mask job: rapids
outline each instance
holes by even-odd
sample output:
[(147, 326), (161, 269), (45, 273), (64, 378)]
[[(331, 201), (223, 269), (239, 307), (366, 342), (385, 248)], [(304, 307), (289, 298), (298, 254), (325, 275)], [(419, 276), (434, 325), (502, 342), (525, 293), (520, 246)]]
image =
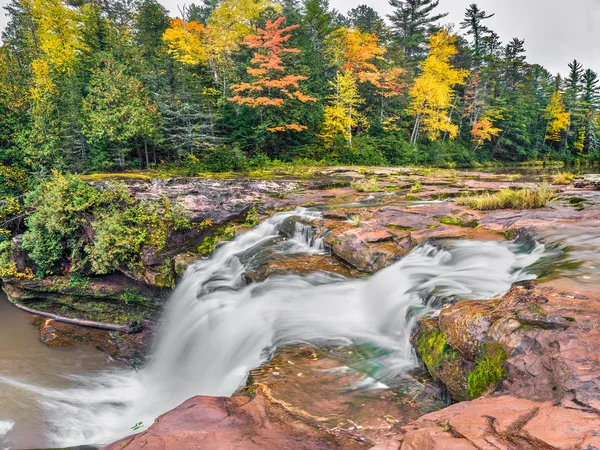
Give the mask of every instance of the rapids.
[[(349, 279), (317, 272), (306, 276), (289, 275), (273, 277), (259, 283), (245, 284), (242, 275), (274, 254), (285, 255), (324, 252), (322, 241), (315, 237), (309, 223), (321, 215), (316, 211), (300, 209), (293, 212), (278, 214), (216, 250), (210, 259), (201, 260), (190, 266), (167, 304), (150, 360), (142, 370), (108, 369), (89, 375), (73, 375), (70, 388), (60, 389), (28, 383), (0, 369), (0, 388), (33, 393), (45, 413), (44, 432), (47, 447), (63, 447), (85, 444), (105, 444), (129, 434), (136, 423), (150, 425), (154, 418), (195, 395), (229, 395), (245, 382), (248, 372), (268, 360), (278, 346), (294, 343), (370, 344), (386, 351), (377, 380), (389, 386), (399, 376), (418, 363), (408, 338), (417, 316), (439, 309), (444, 302), (459, 299), (489, 298), (506, 292), (514, 282), (536, 278), (528, 269), (545, 255), (545, 246), (536, 242), (486, 242), (462, 241), (420, 245), (401, 260), (368, 279)], [(0, 442), (4, 433), (10, 446), (11, 417), (0, 423)], [(292, 231), (282, 238), (283, 229)]]

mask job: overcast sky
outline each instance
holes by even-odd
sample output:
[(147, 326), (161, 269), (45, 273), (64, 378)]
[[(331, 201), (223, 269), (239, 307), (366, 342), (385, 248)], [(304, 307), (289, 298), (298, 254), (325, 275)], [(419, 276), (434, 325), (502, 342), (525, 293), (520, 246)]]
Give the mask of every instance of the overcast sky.
[[(488, 26), (498, 33), (505, 43), (513, 37), (525, 38), (528, 61), (542, 64), (553, 73), (560, 72), (564, 74), (568, 71), (566, 64), (576, 58), (586, 66), (600, 72), (600, 0), (441, 0), (439, 10), (451, 13), (446, 21), (457, 24), (461, 21), (466, 7), (474, 1), (483, 9), (496, 15), (488, 21)], [(329, 0), (332, 7), (344, 12), (360, 4), (366, 4), (374, 8), (383, 16), (391, 11), (387, 0)], [(159, 0), (175, 15), (177, 11), (177, 5), (193, 2), (195, 0)], [(6, 18), (1, 14), (0, 29), (6, 24)], [(9, 0), (0, 0), (0, 5), (5, 6)]]

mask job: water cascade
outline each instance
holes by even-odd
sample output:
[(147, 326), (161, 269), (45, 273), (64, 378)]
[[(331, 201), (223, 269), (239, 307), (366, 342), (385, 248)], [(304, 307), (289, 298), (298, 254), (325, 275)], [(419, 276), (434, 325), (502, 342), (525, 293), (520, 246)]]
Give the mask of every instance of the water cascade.
[[(243, 383), (249, 371), (269, 359), (277, 346), (293, 343), (367, 343), (387, 350), (379, 380), (385, 383), (417, 364), (408, 338), (416, 318), (441, 306), (441, 299), (462, 299), (489, 298), (507, 291), (514, 282), (535, 277), (526, 270), (544, 254), (544, 246), (536, 243), (525, 246), (518, 243), (461, 241), (419, 246), (403, 259), (368, 279), (350, 280), (334, 275), (316, 273), (305, 276), (291, 275), (272, 277), (260, 283), (246, 284), (242, 275), (273, 255), (311, 254), (323, 251), (322, 241), (315, 236), (310, 223), (320, 216), (318, 212), (299, 209), (293, 212), (277, 214), (254, 229), (217, 249), (211, 258), (194, 263), (187, 271), (166, 307), (151, 359), (143, 369), (137, 372), (121, 370), (101, 373), (93, 377), (80, 377), (73, 380), (76, 387), (62, 390), (29, 385), (13, 378), (0, 377), (0, 382), (14, 389), (24, 389), (35, 392), (47, 413), (49, 446), (62, 447), (74, 445), (107, 443), (131, 433), (131, 426), (139, 422), (150, 425), (155, 417), (195, 395), (229, 395)], [(0, 424), (0, 433), (11, 425)]]

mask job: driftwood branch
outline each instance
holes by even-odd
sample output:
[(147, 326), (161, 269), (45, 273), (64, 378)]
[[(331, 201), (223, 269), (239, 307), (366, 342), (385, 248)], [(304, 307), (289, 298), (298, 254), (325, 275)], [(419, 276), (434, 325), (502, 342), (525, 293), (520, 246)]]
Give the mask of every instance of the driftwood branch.
[(26, 307), (16, 303), (12, 303), (18, 308), (27, 312), (49, 318), (53, 319), (59, 322), (93, 328), (112, 331), (116, 331), (128, 333), (135, 333), (140, 331), (144, 328), (142, 325), (134, 322), (128, 325), (121, 325), (110, 323), (106, 323), (80, 319), (73, 319)]

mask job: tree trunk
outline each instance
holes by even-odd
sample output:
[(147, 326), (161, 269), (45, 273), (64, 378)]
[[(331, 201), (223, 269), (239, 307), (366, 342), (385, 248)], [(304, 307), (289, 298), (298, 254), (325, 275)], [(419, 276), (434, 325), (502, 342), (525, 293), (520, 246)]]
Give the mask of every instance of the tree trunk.
[(142, 325), (134, 322), (128, 325), (119, 325), (111, 323), (106, 323), (80, 319), (73, 319), (26, 307), (16, 303), (12, 303), (18, 308), (27, 312), (56, 320), (58, 322), (66, 323), (81, 326), (106, 330), (124, 332), (129, 334), (138, 332), (144, 329)]

